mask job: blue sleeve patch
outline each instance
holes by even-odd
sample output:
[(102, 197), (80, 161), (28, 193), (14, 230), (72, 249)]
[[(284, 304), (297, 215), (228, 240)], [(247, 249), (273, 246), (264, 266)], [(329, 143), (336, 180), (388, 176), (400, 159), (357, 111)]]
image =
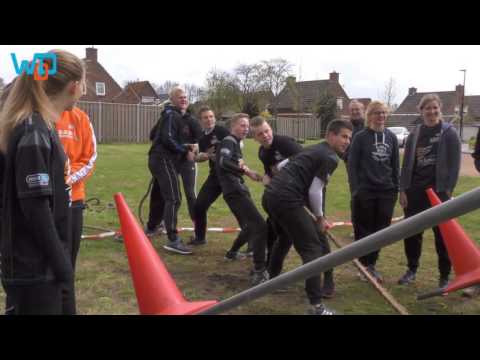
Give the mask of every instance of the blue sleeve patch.
[(26, 178), (26, 182), (28, 186), (28, 188), (32, 189), (36, 188), (47, 187), (49, 186), (49, 175), (46, 173), (38, 173), (36, 174), (32, 174), (27, 176)]

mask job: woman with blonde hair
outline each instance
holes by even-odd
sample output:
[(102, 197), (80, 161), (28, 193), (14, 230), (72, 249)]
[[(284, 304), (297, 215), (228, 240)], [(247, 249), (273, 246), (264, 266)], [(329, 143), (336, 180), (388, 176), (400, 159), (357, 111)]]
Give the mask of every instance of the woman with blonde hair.
[[(442, 115), (441, 111), (442, 103), (437, 94), (427, 94), (421, 100), (418, 107), (423, 120), (407, 138), (400, 180), (400, 203), (404, 210), (406, 218), (413, 216), (431, 207), (425, 190), (430, 187), (435, 190), (442, 201), (450, 200), (459, 176), (461, 157), (461, 144), (460, 139), (453, 125), (442, 120)], [(404, 240), (405, 253), (408, 261), (408, 268), (406, 272), (399, 280), (398, 284), (409, 284), (415, 280), (421, 254), (423, 231)], [(438, 267), (440, 275), (439, 288), (447, 286), (451, 269), (451, 265), (443, 239), (438, 227), (434, 227), (435, 245), (438, 256)]]
[[(399, 151), (397, 138), (392, 132), (385, 128), (385, 124), (388, 114), (388, 107), (380, 101), (373, 101), (368, 106), (366, 112), (366, 125), (365, 129), (356, 134), (350, 147), (348, 161), (348, 173), (352, 199), (352, 218), (355, 240), (359, 240), (390, 225), (393, 212), (398, 193), (399, 179)], [(378, 250), (360, 258), (360, 262), (364, 265), (373, 277), (379, 282), (383, 281), (382, 277), (375, 268), (379, 254)]]
[[(1, 272), (2, 283), (16, 314), (59, 314), (63, 312), (62, 290), (73, 288), (73, 271), (68, 252), (70, 233), (70, 188), (65, 181), (69, 174), (69, 165), (56, 131), (55, 125), (63, 111), (71, 110), (83, 93), (85, 86), (85, 72), (83, 63), (77, 56), (61, 50), (51, 50), (56, 58), (56, 72), (50, 75), (44, 80), (36, 80), (34, 76), (24, 73), (18, 76), (6, 99), (0, 114), (0, 149), (5, 157), (3, 188), (2, 234), (0, 238)], [(42, 63), (52, 69), (54, 59), (49, 58)], [(41, 63), (35, 65), (35, 72), (40, 72)]]

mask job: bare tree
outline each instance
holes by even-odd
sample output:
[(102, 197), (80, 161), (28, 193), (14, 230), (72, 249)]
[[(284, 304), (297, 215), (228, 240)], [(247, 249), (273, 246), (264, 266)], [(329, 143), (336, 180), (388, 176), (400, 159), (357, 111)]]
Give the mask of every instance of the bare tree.
[(273, 111), (275, 115), (277, 114), (278, 100), (278, 96), (287, 83), (287, 79), (290, 75), (292, 70), (293, 65), (286, 60), (281, 58), (277, 58), (266, 61), (267, 60), (262, 61), (262, 78), (265, 88), (272, 92), (273, 97), (272, 102)]
[(234, 76), (225, 71), (212, 69), (207, 76), (205, 89), (201, 97), (202, 101), (208, 104), (214, 111), (219, 119), (223, 113), (229, 110), (232, 111), (239, 111), (240, 107), (239, 103), (240, 92), (236, 85)]
[(5, 84), (4, 79), (0, 77), (0, 91), (4, 88)]
[(241, 108), (248, 108), (252, 107), (256, 105), (257, 99), (257, 92), (264, 89), (264, 82), (262, 77), (263, 73), (261, 64), (253, 64), (249, 65), (245, 64), (241, 64), (234, 69), (234, 82), (240, 92), (241, 96), (239, 99)]
[(393, 108), (394, 104), (396, 96), (397, 96), (396, 83), (395, 79), (391, 76), (390, 78), (386, 83), (384, 86), (383, 92), (381, 96), (381, 98), (389, 108), (391, 111)]
[(168, 94), (171, 89), (175, 86), (178, 86), (180, 82), (168, 80), (159, 85), (156, 85), (154, 88), (158, 95), (159, 94)]
[(198, 86), (194, 84), (189, 83), (185, 83), (183, 87), (184, 87), (189, 103), (193, 103), (200, 99), (202, 91), (201, 87)]

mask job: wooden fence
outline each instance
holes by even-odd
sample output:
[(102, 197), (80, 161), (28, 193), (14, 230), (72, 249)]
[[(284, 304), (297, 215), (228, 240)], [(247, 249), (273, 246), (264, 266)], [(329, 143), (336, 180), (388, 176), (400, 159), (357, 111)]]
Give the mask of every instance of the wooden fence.
[[(161, 107), (153, 105), (144, 105), (112, 103), (90, 102), (80, 101), (76, 105), (88, 114), (92, 123), (98, 143), (146, 143), (150, 141), (149, 134), (151, 129), (161, 116)], [(280, 117), (271, 121), (272, 127), (277, 134), (290, 136), (302, 142), (309, 139), (318, 139), (322, 137), (321, 127), (321, 123), (320, 119), (313, 117)]]
[(159, 106), (149, 105), (124, 104), (112, 103), (88, 102), (80, 101), (76, 105), (88, 114), (93, 125), (98, 143), (110, 143), (114, 142), (131, 143), (142, 143), (149, 142), (149, 134), (151, 129), (159, 118), (162, 110)]

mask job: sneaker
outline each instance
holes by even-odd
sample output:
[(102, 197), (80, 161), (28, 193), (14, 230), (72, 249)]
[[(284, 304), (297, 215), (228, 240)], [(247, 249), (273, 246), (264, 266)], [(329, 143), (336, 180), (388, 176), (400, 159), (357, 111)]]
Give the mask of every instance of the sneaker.
[(226, 260), (233, 261), (238, 260), (242, 260), (246, 259), (246, 256), (244, 254), (237, 251), (237, 252), (228, 251), (225, 256), (224, 259)]
[(206, 240), (200, 241), (194, 236), (192, 236), (187, 244), (188, 245), (196, 246), (205, 245), (207, 243)]
[(447, 287), (449, 282), (449, 280), (448, 276), (446, 277), (440, 277), (439, 282), (439, 288), (442, 289)]
[(470, 298), (476, 297), (476, 296), (480, 295), (480, 285), (476, 285), (466, 289), (462, 292), (462, 296)]
[(416, 273), (410, 270), (407, 270), (405, 274), (398, 280), (398, 284), (401, 285), (406, 285), (414, 282), (416, 277)]
[(167, 244), (163, 246), (164, 249), (172, 252), (184, 255), (192, 254), (192, 250), (184, 245), (181, 239), (177, 239), (176, 241), (171, 241), (167, 243)]
[(252, 275), (251, 278), (251, 286), (255, 286), (265, 282), (269, 280), (269, 276), (268, 272), (264, 269), (260, 270), (254, 270)]
[(147, 224), (144, 229), (144, 232), (147, 237), (151, 237), (164, 234), (163, 233), (163, 228), (160, 226), (158, 226), (154, 229), (150, 229)]
[(374, 277), (377, 282), (381, 284), (382, 282), (383, 284), (383, 278), (379, 272), (377, 271), (373, 265), (369, 265), (367, 268), (367, 270), (370, 274), (373, 278)]
[(247, 249), (247, 251), (242, 253), (245, 257), (251, 257), (249, 258), (253, 257), (253, 250)]
[(312, 306), (309, 310), (309, 314), (314, 315), (336, 315), (335, 311), (331, 310), (326, 307), (321, 303), (319, 304), (312, 305)]

